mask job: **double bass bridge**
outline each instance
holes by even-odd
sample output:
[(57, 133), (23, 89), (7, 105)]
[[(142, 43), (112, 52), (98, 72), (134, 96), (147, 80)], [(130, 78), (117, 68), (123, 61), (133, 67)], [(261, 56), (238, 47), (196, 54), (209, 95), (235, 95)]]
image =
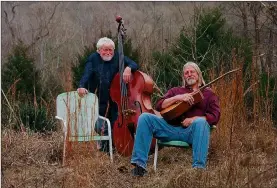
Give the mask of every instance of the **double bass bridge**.
[(122, 111), (124, 117), (128, 117), (136, 115), (136, 110), (131, 109), (127, 109)]

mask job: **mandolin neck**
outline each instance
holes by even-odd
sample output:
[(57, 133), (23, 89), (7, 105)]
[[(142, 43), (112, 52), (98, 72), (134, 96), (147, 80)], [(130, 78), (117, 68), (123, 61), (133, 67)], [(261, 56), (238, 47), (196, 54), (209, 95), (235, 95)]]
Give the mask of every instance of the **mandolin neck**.
[(231, 73), (235, 72), (242, 69), (239, 68), (237, 69), (235, 69), (228, 72), (215, 79), (207, 84), (199, 88), (200, 91), (201, 89), (201, 91), (215, 82), (227, 75)]

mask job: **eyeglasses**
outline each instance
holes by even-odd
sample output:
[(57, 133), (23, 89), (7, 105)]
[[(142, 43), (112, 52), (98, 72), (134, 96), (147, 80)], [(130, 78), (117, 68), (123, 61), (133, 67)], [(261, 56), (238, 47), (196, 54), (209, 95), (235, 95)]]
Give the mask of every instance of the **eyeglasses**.
[(112, 48), (102, 48), (100, 49), (104, 52), (113, 52), (115, 50)]

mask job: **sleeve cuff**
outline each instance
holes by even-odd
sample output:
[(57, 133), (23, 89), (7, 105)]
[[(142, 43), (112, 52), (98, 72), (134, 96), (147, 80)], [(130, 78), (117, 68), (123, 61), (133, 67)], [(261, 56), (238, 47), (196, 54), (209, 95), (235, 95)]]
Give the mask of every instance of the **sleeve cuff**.
[(207, 121), (209, 125), (213, 125), (214, 124), (214, 120), (212, 115), (210, 114), (206, 114), (206, 121)]

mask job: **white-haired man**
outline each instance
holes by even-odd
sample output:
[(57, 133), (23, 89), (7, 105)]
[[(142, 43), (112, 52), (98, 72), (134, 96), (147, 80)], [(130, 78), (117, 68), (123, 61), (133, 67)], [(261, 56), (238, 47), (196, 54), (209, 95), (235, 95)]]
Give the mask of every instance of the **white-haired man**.
[(202, 91), (204, 98), (201, 102), (194, 104), (194, 99), (191, 92), (199, 90), (200, 86), (205, 85), (205, 83), (198, 65), (192, 62), (189, 62), (184, 65), (183, 72), (183, 76), (184, 86), (180, 87), (175, 87), (171, 89), (160, 99), (158, 101), (155, 108), (159, 111), (179, 101), (185, 101), (192, 105), (193, 105), (190, 109), (181, 116), (182, 118), (177, 125), (170, 124), (162, 118), (152, 114), (146, 113), (141, 114), (138, 120), (138, 124), (136, 132), (136, 137), (132, 155), (131, 162), (135, 167), (132, 171), (133, 176), (141, 176), (145, 175), (150, 145), (153, 137), (163, 141), (170, 141), (175, 140), (184, 141), (192, 145), (193, 155), (193, 161), (192, 168), (205, 168), (207, 159), (210, 131), (210, 125), (214, 125), (219, 121), (220, 115), (219, 101), (217, 96), (212, 91), (210, 88), (206, 88)]
[[(110, 98), (110, 91), (109, 93), (111, 83), (114, 77), (119, 71), (119, 57), (118, 52), (114, 52), (115, 46), (113, 41), (106, 37), (104, 37), (99, 39), (96, 46), (98, 51), (89, 56), (86, 64), (84, 73), (79, 83), (79, 87), (77, 90), (79, 95), (83, 96), (89, 92), (96, 93), (99, 99), (99, 115), (104, 116), (111, 120), (111, 126), (117, 118), (117, 105)], [(125, 83), (130, 82), (131, 77), (131, 73), (138, 69), (138, 65), (134, 61), (129, 58), (125, 56), (124, 61), (125, 68), (123, 74), (123, 79)], [(96, 123), (95, 130), (100, 134), (107, 135), (108, 132), (107, 127), (100, 118)], [(108, 141), (101, 141), (100, 147), (101, 146), (100, 150), (103, 151), (108, 152), (109, 148)]]

